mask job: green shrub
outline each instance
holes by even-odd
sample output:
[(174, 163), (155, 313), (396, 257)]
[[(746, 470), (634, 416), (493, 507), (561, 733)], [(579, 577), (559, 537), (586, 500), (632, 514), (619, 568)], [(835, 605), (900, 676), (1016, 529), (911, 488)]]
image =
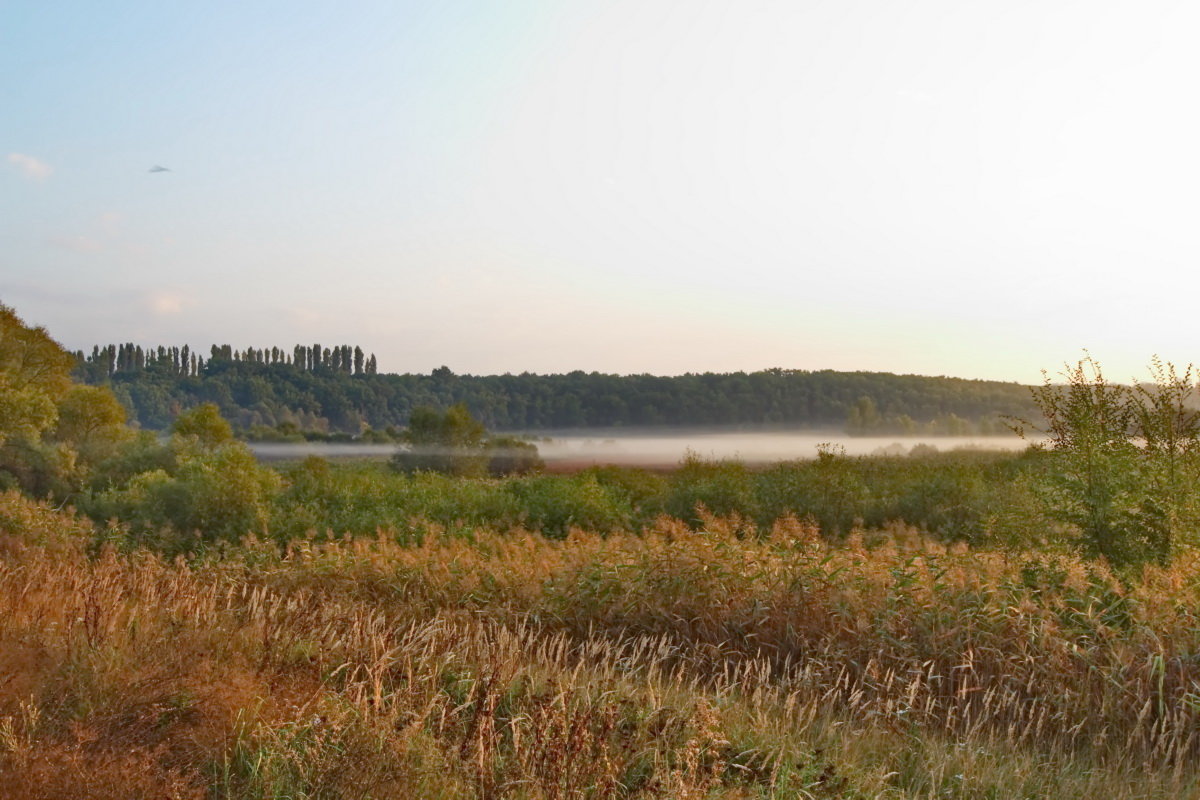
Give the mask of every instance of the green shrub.
[(643, 469), (609, 465), (590, 467), (579, 474), (584, 477), (590, 476), (607, 489), (628, 502), (634, 512), (636, 524), (640, 527), (651, 522), (655, 518), (665, 513), (670, 486), (670, 481), (661, 474)]
[(679, 469), (670, 476), (670, 492), (666, 504), (667, 513), (695, 525), (702, 524), (698, 511), (701, 506), (710, 513), (720, 516), (735, 514), (756, 519), (759, 509), (754, 484), (754, 475), (744, 463), (725, 460), (707, 460), (689, 452)]
[(560, 476), (540, 476), (508, 480), (504, 485), (505, 492), (514, 499), (521, 513), (524, 524), (554, 538), (561, 538), (573, 527), (599, 532), (627, 530), (632, 526), (633, 510), (627, 499), (603, 486), (590, 474), (572, 478)]
[(1047, 436), (1043, 446), (1050, 454), (1043, 462), (1041, 496), (1052, 516), (1080, 531), (1079, 543), (1088, 556), (1102, 556), (1115, 565), (1133, 565), (1148, 561), (1167, 562), (1182, 538), (1193, 534), (1200, 524), (1200, 415), (1194, 406), (1197, 373), (1189, 364), (1181, 376), (1173, 366), (1154, 359), (1151, 366), (1153, 385), (1126, 386), (1107, 382), (1099, 364), (1089, 356), (1064, 371), (1065, 385), (1056, 385), (1047, 377), (1045, 385), (1032, 391), (1046, 422), (1041, 427), (1017, 420), (1019, 433), (1028, 428)]
[(491, 437), (487, 442), (488, 464), (488, 473), (494, 476), (517, 475), (541, 471), (545, 466), (535, 445), (527, 441), (514, 437)]
[(169, 539), (172, 546), (187, 549), (192, 533), (204, 541), (219, 539), (237, 539), (248, 534), (266, 533), (271, 497), (279, 490), (280, 480), (278, 474), (260, 466), (248, 448), (238, 443), (228, 443), (212, 449), (182, 453), (173, 475), (162, 469), (137, 474), (122, 487), (109, 489), (95, 497), (90, 508), (93, 516), (113, 517), (130, 523), (135, 533), (161, 540), (164, 528), (174, 533)]

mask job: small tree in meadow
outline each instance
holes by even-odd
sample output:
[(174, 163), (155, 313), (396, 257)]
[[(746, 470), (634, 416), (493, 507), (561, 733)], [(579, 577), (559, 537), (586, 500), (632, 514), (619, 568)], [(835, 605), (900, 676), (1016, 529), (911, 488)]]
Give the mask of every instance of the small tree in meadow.
[(1182, 373), (1155, 358), (1151, 366), (1153, 383), (1131, 386), (1109, 383), (1097, 362), (1089, 356), (1064, 371), (1065, 384), (1054, 384), (1048, 376), (1044, 385), (1031, 390), (1045, 421), (1041, 426), (1017, 419), (1012, 426), (1021, 435), (1030, 430), (1046, 438), (1036, 445), (1048, 451), (1041, 493), (1052, 515), (1078, 529), (1085, 553), (1121, 566), (1151, 560), (1165, 563), (1199, 521), (1196, 484), (1200, 476), (1200, 416), (1191, 403), (1196, 391), (1197, 372), (1190, 364)]
[(402, 435), (405, 446), (396, 452), (390, 463), (394, 470), (410, 473), (424, 471), (472, 477), (478, 477), (488, 473), (495, 475), (523, 474), (540, 471), (544, 465), (534, 444), (514, 437), (490, 437), (483, 423), (474, 418), (464, 404), (459, 403), (442, 412), (429, 407), (416, 407), (411, 413), (408, 427)]
[(464, 404), (456, 404), (443, 413), (428, 407), (413, 408), (404, 438), (406, 445), (393, 456), (391, 464), (394, 469), (405, 472), (431, 471), (466, 476), (477, 476), (485, 473), (488, 458), (485, 448), (487, 432), (485, 426), (473, 417)]

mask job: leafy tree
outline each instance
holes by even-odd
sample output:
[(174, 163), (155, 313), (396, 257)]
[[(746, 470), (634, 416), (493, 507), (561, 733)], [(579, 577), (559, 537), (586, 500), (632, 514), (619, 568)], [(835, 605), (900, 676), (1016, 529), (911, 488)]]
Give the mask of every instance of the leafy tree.
[(73, 359), (43, 328), (26, 326), (10, 307), (0, 305), (0, 445), (13, 438), (35, 440), (57, 421), (57, 403), (70, 387), (70, 375)]
[(0, 305), (0, 487), (19, 487), (38, 496), (66, 495), (71, 492), (73, 479), (77, 473), (76, 454), (70, 446), (47, 441), (45, 436), (59, 420), (60, 404), (71, 388), (70, 372), (74, 359), (42, 327), (29, 327), (7, 306)]
[(446, 412), (440, 413), (430, 407), (420, 407), (414, 410), (410, 418), (407, 436), (408, 441), (415, 445), (436, 445), (457, 448), (477, 448), (481, 446), (487, 434), (485, 426), (473, 417), (465, 405), (460, 403), (450, 407)]
[(404, 437), (408, 447), (397, 452), (390, 461), (394, 469), (406, 472), (431, 471), (462, 475), (481, 475), (487, 466), (487, 454), (485, 449), (486, 427), (474, 418), (464, 404), (456, 404), (443, 413), (429, 407), (417, 407), (412, 413)]
[(113, 393), (105, 387), (73, 385), (58, 404), (57, 422), (51, 434), (55, 440), (73, 444), (78, 451), (93, 463), (112, 454), (114, 446), (133, 437), (133, 432), (127, 427), (125, 410)]
[(172, 434), (182, 437), (194, 437), (201, 447), (211, 449), (233, 440), (233, 431), (231, 425), (221, 415), (218, 406), (214, 403), (204, 403), (180, 414), (172, 425)]

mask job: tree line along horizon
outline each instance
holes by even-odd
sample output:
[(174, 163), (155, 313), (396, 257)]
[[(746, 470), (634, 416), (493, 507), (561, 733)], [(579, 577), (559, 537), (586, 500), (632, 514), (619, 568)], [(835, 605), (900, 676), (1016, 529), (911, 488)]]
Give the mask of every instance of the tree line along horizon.
[(214, 403), (245, 437), (270, 439), (312, 435), (354, 436), (403, 429), (415, 409), (463, 405), (490, 430), (527, 431), (585, 428), (689, 427), (763, 427), (838, 428), (851, 435), (987, 435), (1008, 433), (1003, 416), (1025, 417), (1035, 411), (1027, 385), (1006, 382), (886, 373), (772, 368), (753, 372), (691, 373), (679, 376), (622, 375), (577, 371), (555, 374), (463, 375), (443, 365), (428, 374), (379, 373), (376, 357), (359, 346), (296, 345), (290, 349), (213, 345), (207, 358), (189, 347), (143, 346), (127, 343), (93, 347), (90, 353), (75, 350), (74, 378), (80, 382), (110, 387), (136, 425), (153, 430), (167, 429), (180, 412), (203, 403)]

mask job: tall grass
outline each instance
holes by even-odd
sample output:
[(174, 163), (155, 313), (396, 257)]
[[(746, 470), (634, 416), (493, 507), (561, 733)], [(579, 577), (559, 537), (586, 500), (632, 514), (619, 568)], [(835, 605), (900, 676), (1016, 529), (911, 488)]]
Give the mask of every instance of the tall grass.
[(79, 520), (7, 493), (0, 505), (0, 797), (782, 798), (787, 797), (1200, 797), (1195, 767), (1200, 716), (1200, 586), (1195, 559), (1147, 569), (1137, 582), (1118, 581), (1099, 564), (1063, 555), (1009, 554), (940, 545), (907, 528), (852, 533), (844, 544), (830, 545), (813, 526), (785, 517), (763, 535), (754, 519), (701, 515), (696, 526), (662, 517), (642, 533), (569, 531), (563, 539), (476, 527), (469, 536), (427, 523), (401, 543), (392, 535), (336, 541), (298, 540), (285, 549), (253, 540), (187, 563), (143, 551), (86, 553), (92, 532)]

